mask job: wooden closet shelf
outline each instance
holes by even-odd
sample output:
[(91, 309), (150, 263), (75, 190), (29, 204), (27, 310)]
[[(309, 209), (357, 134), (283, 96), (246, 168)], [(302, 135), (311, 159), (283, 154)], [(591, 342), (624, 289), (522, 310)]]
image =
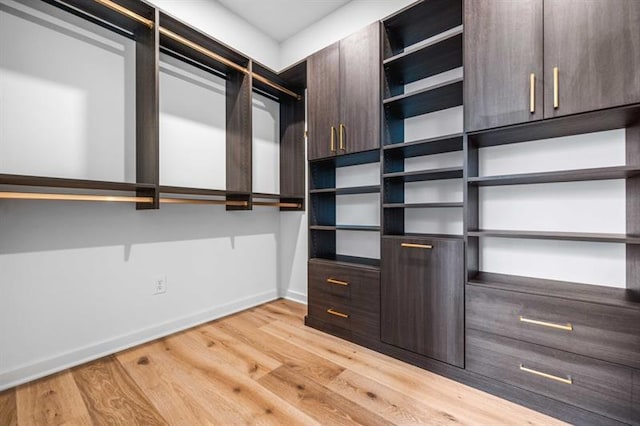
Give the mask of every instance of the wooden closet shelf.
[(43, 187), (66, 189), (82, 189), (112, 191), (127, 191), (134, 192), (140, 189), (146, 189), (151, 190), (156, 188), (154, 184), (116, 182), (92, 180), (75, 179), (48, 177), (26, 175), (0, 174), (0, 185), (13, 185), (20, 186)]
[(499, 230), (468, 230), (467, 235), (471, 237), (491, 237), (502, 238), (525, 239), (551, 240), (566, 241), (592, 242), (609, 243), (640, 244), (640, 236), (634, 236), (625, 234), (607, 233), (564, 232), (544, 231)]
[(404, 158), (408, 158), (427, 155), (458, 151), (462, 151), (463, 147), (463, 133), (457, 133), (455, 134), (445, 135), (437, 137), (407, 142), (385, 145), (383, 149), (386, 155), (399, 155)]
[(319, 231), (365, 231), (380, 232), (380, 226), (356, 225), (312, 225), (308, 229)]
[(443, 168), (423, 171), (401, 172), (387, 173), (382, 176), (386, 179), (400, 179), (405, 182), (429, 181), (436, 180), (442, 180), (462, 178), (463, 176), (463, 167), (452, 167), (450, 168)]
[(448, 81), (419, 90), (385, 99), (383, 103), (388, 114), (395, 117), (408, 118), (454, 107), (462, 105), (463, 101), (463, 78), (456, 78)]
[(464, 207), (464, 203), (460, 202), (436, 202), (432, 203), (391, 203), (383, 204), (383, 208), (389, 209), (412, 208), (460, 208)]
[(620, 179), (624, 179), (640, 175), (640, 167), (636, 166), (616, 166), (609, 167), (543, 172), (521, 174), (493, 176), (471, 177), (467, 180), (470, 185), (483, 186), (494, 186), (565, 182), (601, 180)]
[(357, 194), (378, 193), (380, 192), (380, 185), (370, 185), (368, 186), (359, 186), (355, 187), (335, 188), (315, 189), (309, 190), (310, 194), (326, 194), (347, 195)]

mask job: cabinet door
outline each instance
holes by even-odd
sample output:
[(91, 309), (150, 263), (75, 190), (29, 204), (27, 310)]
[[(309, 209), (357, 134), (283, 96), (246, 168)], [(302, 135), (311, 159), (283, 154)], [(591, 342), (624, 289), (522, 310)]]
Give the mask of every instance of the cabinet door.
[(381, 93), (380, 23), (377, 22), (340, 41), (340, 78), (341, 124), (343, 125), (339, 153), (343, 154), (378, 149), (380, 145)]
[[(544, 0), (544, 51), (545, 73), (545, 118), (601, 109), (640, 102), (640, 74), (637, 70), (640, 66), (640, 0)], [(558, 90), (557, 105), (554, 104), (554, 67), (558, 68)]]
[(381, 338), (384, 342), (461, 367), (464, 365), (464, 321), (463, 244), (462, 240), (385, 237), (382, 244), (381, 295)]
[[(464, 89), (465, 127), (467, 131), (480, 130), (543, 119), (543, 0), (465, 0), (464, 32), (465, 44), (464, 53)], [(531, 74), (534, 78), (532, 96)]]
[(340, 65), (339, 44), (335, 43), (309, 57), (308, 64), (307, 98), (308, 102), (308, 134), (309, 160), (329, 157), (337, 154), (339, 115), (339, 73)]

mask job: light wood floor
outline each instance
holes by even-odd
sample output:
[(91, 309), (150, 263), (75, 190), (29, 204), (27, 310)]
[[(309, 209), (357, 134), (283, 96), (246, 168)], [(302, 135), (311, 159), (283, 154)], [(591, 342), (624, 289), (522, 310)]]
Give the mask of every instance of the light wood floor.
[(379, 425), (386, 424), (468, 424), (472, 425), (561, 424), (551, 418), (388, 357), (305, 327), (302, 320), (307, 307), (289, 301), (279, 300), (40, 380), (0, 393), (0, 425), (143, 425), (276, 424), (280, 425), (343, 424)]

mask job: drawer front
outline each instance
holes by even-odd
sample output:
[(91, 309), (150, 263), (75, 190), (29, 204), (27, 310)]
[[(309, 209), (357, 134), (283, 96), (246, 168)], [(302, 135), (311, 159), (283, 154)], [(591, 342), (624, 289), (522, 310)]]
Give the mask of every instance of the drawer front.
[(471, 286), (467, 286), (467, 327), (478, 330), (539, 344), (637, 368), (640, 368), (640, 311), (596, 304), (570, 301), (563, 299), (512, 292)]
[(380, 300), (380, 275), (378, 271), (367, 270), (351, 267), (331, 265), (309, 262), (309, 280), (308, 284), (309, 288), (309, 295), (318, 295), (329, 294), (350, 302), (356, 308), (378, 313)]
[(379, 313), (370, 312), (368, 309), (363, 309), (349, 302), (345, 302), (340, 297), (328, 294), (312, 295), (310, 292), (309, 296), (308, 315), (317, 320), (325, 322), (360, 335), (375, 337), (379, 336), (379, 328), (380, 326)]
[(625, 422), (634, 423), (631, 404), (633, 376), (634, 371), (628, 368), (558, 350), (472, 330), (467, 331), (466, 366), (471, 371), (558, 400)]

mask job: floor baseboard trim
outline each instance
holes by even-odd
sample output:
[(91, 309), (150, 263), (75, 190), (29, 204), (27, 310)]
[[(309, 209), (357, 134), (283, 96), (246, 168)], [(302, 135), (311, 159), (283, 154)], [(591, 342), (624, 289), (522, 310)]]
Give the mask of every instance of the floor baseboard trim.
[(289, 290), (284, 290), (280, 293), (281, 298), (304, 304), (308, 304), (308, 301), (307, 294), (305, 293)]
[(254, 307), (278, 299), (279, 295), (275, 289), (252, 296), (234, 301), (184, 317), (145, 329), (73, 350), (63, 354), (22, 366), (18, 368), (0, 373), (0, 391), (4, 390), (77, 366), (162, 337)]

